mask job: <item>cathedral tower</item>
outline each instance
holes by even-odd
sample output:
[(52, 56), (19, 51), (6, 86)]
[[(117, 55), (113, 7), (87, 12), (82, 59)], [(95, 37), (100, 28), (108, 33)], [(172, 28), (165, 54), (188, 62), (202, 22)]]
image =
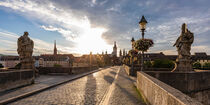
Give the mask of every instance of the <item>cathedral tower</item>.
[(116, 42), (115, 40), (114, 45), (112, 55), (115, 56), (117, 56), (117, 49)]
[(57, 55), (57, 51), (56, 44), (56, 39), (54, 42), (54, 55)]

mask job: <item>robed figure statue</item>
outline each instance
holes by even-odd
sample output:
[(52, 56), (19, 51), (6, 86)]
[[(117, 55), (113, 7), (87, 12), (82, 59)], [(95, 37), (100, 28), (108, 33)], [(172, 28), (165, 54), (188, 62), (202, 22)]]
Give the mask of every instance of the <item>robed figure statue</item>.
[(175, 68), (177, 72), (178, 71), (190, 71), (194, 70), (192, 68), (192, 63), (190, 49), (191, 51), (191, 46), (194, 40), (194, 34), (187, 29), (187, 25), (184, 23), (183, 25), (182, 23), (181, 34), (176, 41), (174, 45), (175, 46), (176, 46), (178, 53), (178, 57), (176, 61), (177, 67)]
[(28, 32), (24, 32), (24, 36), (23, 34), (22, 36), (18, 38), (17, 44), (18, 46), (17, 51), (19, 55), (21, 63), (21, 69), (34, 69), (34, 61), (32, 55), (33, 53), (34, 43), (28, 36)]

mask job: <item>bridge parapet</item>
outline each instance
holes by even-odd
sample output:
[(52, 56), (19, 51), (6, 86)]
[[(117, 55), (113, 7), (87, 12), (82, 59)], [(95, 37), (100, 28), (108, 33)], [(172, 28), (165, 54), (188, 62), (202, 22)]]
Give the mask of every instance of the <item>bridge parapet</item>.
[(199, 101), (193, 99), (180, 91), (166, 84), (155, 78), (150, 76), (147, 74), (143, 72), (137, 72), (137, 87), (138, 89), (142, 94), (147, 103), (151, 104), (152, 105), (203, 105), (202, 103), (198, 102)]

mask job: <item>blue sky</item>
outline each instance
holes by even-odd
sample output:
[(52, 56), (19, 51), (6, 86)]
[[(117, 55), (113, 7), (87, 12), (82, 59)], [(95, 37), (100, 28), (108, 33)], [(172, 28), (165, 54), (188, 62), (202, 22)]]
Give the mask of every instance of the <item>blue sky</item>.
[(11, 54), (16, 55), (16, 42), (18, 37), (22, 35), (24, 31), (28, 31), (35, 44), (34, 54), (36, 55), (46, 53), (52, 53), (54, 40), (57, 41), (59, 53), (79, 53), (84, 54), (93, 51), (93, 53), (100, 53), (107, 50), (111, 54), (113, 42), (117, 41), (118, 50), (123, 49), (129, 50), (131, 47), (130, 41), (132, 37), (138, 40), (141, 36), (139, 29), (138, 23), (142, 15), (145, 15), (148, 23), (145, 35), (146, 38), (151, 38), (156, 43), (148, 52), (163, 52), (166, 54), (176, 54), (176, 48), (172, 47), (176, 39), (180, 34), (181, 24), (185, 22), (188, 26), (189, 30), (194, 33), (195, 39), (192, 48), (192, 53), (197, 52), (206, 52), (210, 54), (209, 40), (210, 34), (210, 6), (209, 8), (210, 1), (206, 0), (132, 0), (0, 0), (0, 53), (5, 54)]

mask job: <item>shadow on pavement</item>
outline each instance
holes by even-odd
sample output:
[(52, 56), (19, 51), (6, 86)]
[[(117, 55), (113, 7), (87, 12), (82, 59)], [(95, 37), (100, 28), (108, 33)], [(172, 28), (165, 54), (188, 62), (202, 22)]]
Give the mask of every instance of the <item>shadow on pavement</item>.
[[(132, 94), (131, 91), (133, 91), (130, 87), (134, 86), (133, 85), (128, 82), (129, 81), (132, 83), (130, 78), (123, 75), (119, 73), (118, 76), (115, 81), (116, 81), (116, 88), (114, 89), (119, 89), (121, 95), (124, 94), (127, 98), (134, 103), (144, 104), (140, 101), (142, 100), (137, 97), (136, 96), (133, 92)], [(112, 83), (114, 80), (114, 78), (109, 76), (104, 76), (104, 78), (107, 82)], [(118, 97), (116, 96), (120, 97), (121, 96), (117, 96), (120, 94), (116, 93), (117, 94), (113, 93), (116, 94), (113, 96)], [(127, 82), (128, 84), (127, 83), (126, 85), (126, 80)], [(132, 85), (132, 86), (127, 86), (130, 85)], [(115, 92), (115, 91), (116, 90), (112, 91)], [(122, 72), (121, 70), (120, 72)], [(124, 81), (125, 83), (123, 83)]]
[(95, 105), (97, 100), (96, 99), (96, 80), (94, 76), (93, 75), (93, 74), (87, 76), (87, 81), (85, 89), (85, 90), (84, 105)]
[(111, 74), (116, 75), (117, 73), (113, 71), (110, 71)]
[(114, 80), (114, 78), (110, 76), (106, 76), (108, 75), (104, 76), (104, 78), (108, 83), (112, 84), (112, 83)]

